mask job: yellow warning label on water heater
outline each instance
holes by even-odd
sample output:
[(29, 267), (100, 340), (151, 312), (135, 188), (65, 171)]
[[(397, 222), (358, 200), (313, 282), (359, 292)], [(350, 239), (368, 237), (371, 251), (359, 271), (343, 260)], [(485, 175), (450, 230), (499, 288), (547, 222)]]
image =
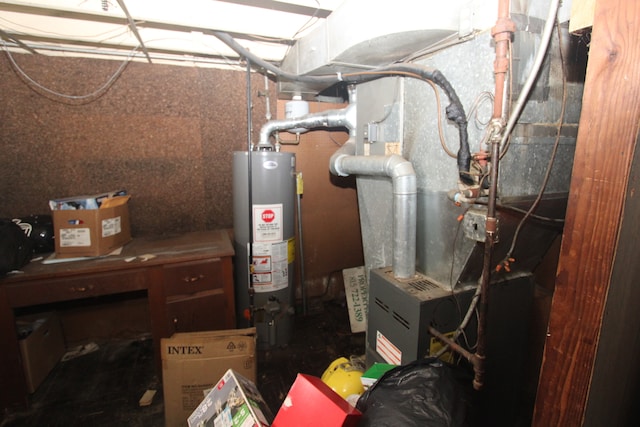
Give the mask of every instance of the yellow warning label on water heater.
[(295, 251), (296, 253), (295, 246), (295, 238), (291, 238), (287, 240), (288, 246), (288, 263), (293, 263), (295, 260)]

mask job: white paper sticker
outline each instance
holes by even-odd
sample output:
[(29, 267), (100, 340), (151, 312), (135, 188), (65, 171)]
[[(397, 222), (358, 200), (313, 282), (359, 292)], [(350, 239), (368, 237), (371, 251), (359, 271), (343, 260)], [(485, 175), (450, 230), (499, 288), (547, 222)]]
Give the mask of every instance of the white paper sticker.
[(114, 218), (110, 218), (102, 220), (102, 237), (107, 237), (115, 235), (121, 233), (121, 217), (119, 216)]
[(280, 242), (276, 243), (253, 243), (253, 282), (255, 293), (269, 292), (282, 289), (287, 288), (289, 283), (288, 248), (288, 242)]
[(253, 236), (254, 242), (279, 242), (283, 240), (283, 204), (273, 204), (271, 205), (253, 205)]
[(366, 316), (368, 304), (368, 289), (364, 267), (356, 267), (343, 270), (343, 276), (351, 330), (354, 333), (362, 332), (366, 330), (367, 320)]
[(59, 239), (60, 247), (91, 247), (91, 234), (89, 228), (64, 228), (60, 230), (59, 235), (55, 238)]

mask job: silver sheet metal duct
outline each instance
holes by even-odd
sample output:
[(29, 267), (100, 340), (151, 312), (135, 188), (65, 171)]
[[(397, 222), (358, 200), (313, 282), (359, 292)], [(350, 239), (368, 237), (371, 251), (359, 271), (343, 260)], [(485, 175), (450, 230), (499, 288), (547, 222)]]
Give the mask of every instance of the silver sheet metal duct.
[[(393, 204), (393, 274), (398, 279), (412, 278), (415, 274), (416, 245), (417, 201), (416, 174), (411, 163), (398, 155), (383, 156), (379, 155), (365, 156), (357, 156), (354, 141), (352, 137), (330, 159), (330, 169), (333, 174), (339, 176), (351, 175), (389, 177), (392, 182)], [(354, 89), (350, 94), (351, 102), (346, 108), (310, 114), (297, 118), (269, 121), (260, 130), (260, 140), (256, 149), (273, 150), (273, 145), (270, 141), (271, 134), (276, 131), (301, 128), (310, 129), (322, 127), (346, 127), (353, 137), (356, 130), (357, 112)]]
[(351, 175), (384, 176), (392, 178), (393, 208), (393, 273), (395, 278), (403, 279), (412, 278), (415, 274), (417, 200), (416, 177), (414, 169), (410, 162), (398, 155), (382, 156), (377, 155), (369, 156), (356, 156), (355, 142), (350, 140), (331, 157), (330, 164), (330, 170), (334, 175), (343, 176)]
[(351, 131), (355, 129), (356, 123), (356, 109), (355, 104), (351, 103), (345, 109), (338, 109), (328, 110), (317, 113), (308, 114), (298, 118), (268, 121), (261, 129), (260, 134), (260, 139), (256, 150), (268, 149), (273, 149), (273, 145), (270, 141), (270, 137), (272, 133), (277, 131), (301, 128), (310, 129), (324, 127), (344, 127)]

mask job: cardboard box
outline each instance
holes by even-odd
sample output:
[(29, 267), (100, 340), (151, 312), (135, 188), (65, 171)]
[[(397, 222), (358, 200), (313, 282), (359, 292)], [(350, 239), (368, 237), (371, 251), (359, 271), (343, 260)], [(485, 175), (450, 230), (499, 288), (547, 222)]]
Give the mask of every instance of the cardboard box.
[(303, 374), (298, 374), (273, 422), (272, 427), (356, 427), (361, 417), (361, 413), (333, 390), (319, 378)]
[(227, 370), (231, 369), (252, 381), (256, 380), (257, 369), (256, 352), (256, 328), (198, 332), (186, 333), (176, 333), (170, 338), (161, 339), (161, 351), (165, 416), (165, 425), (169, 427), (186, 426), (188, 418), (204, 398), (205, 392), (217, 384)]
[(236, 372), (230, 368), (216, 385), (209, 392), (203, 400), (188, 418), (188, 427), (210, 426), (221, 427), (256, 427), (269, 426), (273, 418), (272, 414), (254, 383)]
[(55, 251), (57, 257), (77, 257), (105, 255), (131, 241), (130, 222), (128, 204), (129, 196), (119, 196), (103, 200), (99, 209), (52, 210), (55, 241)]
[(19, 340), (19, 345), (26, 382), (29, 393), (34, 393), (50, 372), (57, 365), (66, 350), (61, 325), (58, 316), (52, 312), (36, 315), (20, 317), (16, 321), (19, 337), (24, 337)]

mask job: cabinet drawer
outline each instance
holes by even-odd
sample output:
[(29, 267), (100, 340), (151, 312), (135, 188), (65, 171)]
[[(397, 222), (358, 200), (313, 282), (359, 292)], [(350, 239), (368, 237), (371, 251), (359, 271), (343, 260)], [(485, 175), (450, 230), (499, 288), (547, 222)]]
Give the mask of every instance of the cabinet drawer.
[(225, 329), (229, 327), (226, 322), (226, 299), (222, 291), (217, 290), (199, 293), (185, 298), (173, 297), (167, 299), (167, 313), (169, 324), (170, 333), (181, 332), (188, 332)]
[(214, 289), (223, 288), (222, 262), (219, 258), (211, 259), (173, 265), (165, 267), (164, 272), (164, 277), (165, 293), (167, 296), (188, 294)]
[(120, 272), (92, 274), (80, 277), (53, 279), (12, 284), (6, 286), (6, 291), (12, 307), (19, 307), (100, 296), (146, 289), (147, 285), (145, 270), (128, 270)]

